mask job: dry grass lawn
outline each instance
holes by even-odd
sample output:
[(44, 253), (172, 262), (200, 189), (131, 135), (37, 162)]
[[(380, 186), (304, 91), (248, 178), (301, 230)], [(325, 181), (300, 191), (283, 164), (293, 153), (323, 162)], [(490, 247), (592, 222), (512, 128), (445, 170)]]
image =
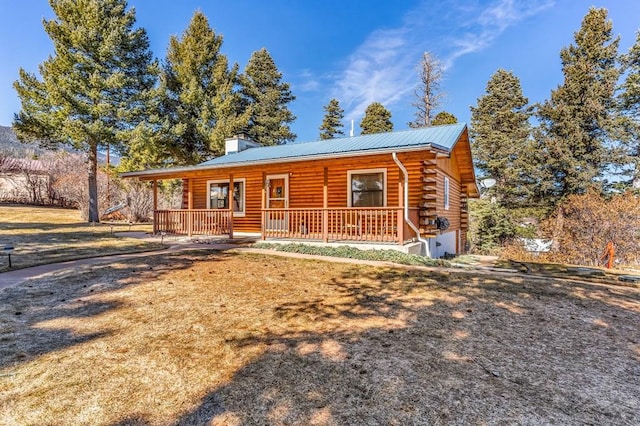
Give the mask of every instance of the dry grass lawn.
[[(0, 205), (0, 248), (9, 245), (15, 248), (12, 257), (13, 269), (101, 255), (138, 252), (161, 248), (159, 244), (142, 241), (137, 239), (116, 237), (111, 232), (128, 230), (129, 226), (124, 224), (111, 227), (105, 224), (93, 225), (81, 221), (79, 211), (75, 210), (25, 206)], [(0, 272), (9, 270), (7, 256), (0, 256)], [(135, 230), (151, 231), (151, 225), (135, 225)]]
[(640, 419), (640, 288), (514, 276), (506, 277), (464, 273), (436, 273), (245, 254), (190, 254), (156, 256), (65, 273), (0, 291), (0, 425), (223, 425), (268, 424), (278, 425), (441, 424), (599, 424), (638, 425)]

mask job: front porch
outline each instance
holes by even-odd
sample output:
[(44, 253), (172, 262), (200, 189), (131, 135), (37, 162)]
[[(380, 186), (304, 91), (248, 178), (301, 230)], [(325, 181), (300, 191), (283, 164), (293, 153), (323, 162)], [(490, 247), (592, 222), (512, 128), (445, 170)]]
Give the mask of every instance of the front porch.
[[(343, 208), (282, 208), (262, 209), (260, 229), (256, 229), (264, 240), (302, 240), (322, 242), (348, 242), (381, 243), (402, 245), (412, 236), (404, 219), (403, 209), (399, 207), (359, 208), (347, 207)], [(232, 210), (208, 209), (181, 209), (177, 210), (155, 210), (154, 215), (154, 233), (160, 233), (190, 236), (226, 236), (233, 240), (234, 232), (234, 216)], [(409, 214), (418, 218), (418, 209), (412, 209)]]

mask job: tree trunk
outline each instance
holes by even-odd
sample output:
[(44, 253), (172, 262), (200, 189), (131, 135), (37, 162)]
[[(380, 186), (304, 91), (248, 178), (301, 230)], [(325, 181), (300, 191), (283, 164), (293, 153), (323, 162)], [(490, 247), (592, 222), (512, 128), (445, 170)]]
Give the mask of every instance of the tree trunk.
[(552, 245), (551, 247), (553, 252), (558, 252), (561, 247), (560, 240), (562, 236), (564, 225), (564, 210), (563, 206), (559, 205), (557, 210), (557, 214), (553, 234)]
[(89, 170), (88, 177), (88, 197), (89, 201), (88, 216), (88, 222), (93, 223), (99, 223), (98, 202), (97, 175), (97, 143), (89, 143), (90, 147), (88, 153)]

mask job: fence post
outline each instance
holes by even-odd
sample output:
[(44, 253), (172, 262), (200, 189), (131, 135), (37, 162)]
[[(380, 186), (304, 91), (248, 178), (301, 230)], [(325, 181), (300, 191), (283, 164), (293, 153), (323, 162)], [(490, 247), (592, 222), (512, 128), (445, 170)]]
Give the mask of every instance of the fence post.
[(322, 232), (323, 242), (326, 243), (328, 242), (329, 224), (328, 214), (328, 210), (327, 208), (323, 208), (322, 215)]
[(229, 177), (228, 202), (229, 206), (228, 214), (229, 216), (228, 221), (228, 225), (229, 239), (233, 239), (233, 225), (234, 216), (233, 211), (234, 213), (235, 193), (235, 187), (234, 178), (233, 174), (230, 174)]
[(158, 217), (157, 213), (158, 205), (158, 182), (155, 178), (153, 181), (153, 210), (154, 214), (153, 229), (153, 234), (155, 235), (158, 231), (158, 227), (157, 223)]
[(397, 211), (396, 209), (397, 219), (397, 238), (399, 246), (404, 244), (404, 224), (403, 209), (398, 209)]
[(323, 201), (322, 224), (322, 234), (323, 242), (326, 243), (328, 242), (328, 234), (329, 230), (328, 215), (328, 167), (324, 167), (323, 186)]
[(154, 214), (153, 223), (153, 235), (156, 235), (158, 232), (158, 225), (159, 215), (158, 211), (154, 209), (154, 211), (153, 216)]

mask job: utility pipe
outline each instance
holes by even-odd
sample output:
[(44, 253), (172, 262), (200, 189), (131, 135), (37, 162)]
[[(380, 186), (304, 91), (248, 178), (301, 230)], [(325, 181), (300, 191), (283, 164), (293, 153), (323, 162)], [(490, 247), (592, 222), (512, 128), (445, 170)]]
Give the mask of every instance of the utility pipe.
[(431, 257), (430, 249), (428, 240), (421, 237), (420, 232), (416, 225), (410, 220), (409, 215), (409, 186), (408, 171), (398, 158), (395, 152), (393, 152), (392, 157), (394, 161), (398, 166), (401, 170), (404, 176), (404, 218), (409, 226), (416, 234), (418, 241), (422, 243), (424, 247), (424, 252), (427, 257)]

